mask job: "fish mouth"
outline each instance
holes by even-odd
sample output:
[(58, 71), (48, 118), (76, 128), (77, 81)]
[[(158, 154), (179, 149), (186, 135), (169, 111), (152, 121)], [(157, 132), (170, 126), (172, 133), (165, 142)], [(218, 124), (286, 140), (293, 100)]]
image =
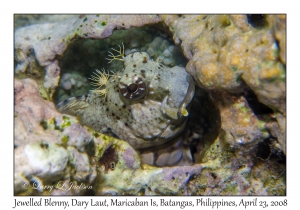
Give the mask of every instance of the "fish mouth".
[(186, 79), (188, 83), (188, 86), (185, 94), (182, 101), (176, 106), (172, 107), (169, 102), (169, 95), (166, 96), (162, 102), (161, 111), (162, 109), (163, 114), (169, 118), (169, 123), (163, 131), (159, 134), (159, 138), (162, 139), (169, 139), (173, 138), (179, 134), (181, 132), (182, 132), (185, 127), (187, 121), (188, 111), (189, 108), (195, 92), (195, 84), (193, 79), (191, 75), (187, 73)]
[(184, 120), (183, 123), (182, 123), (178, 125), (169, 124), (159, 135), (158, 138), (161, 139), (169, 139), (173, 138), (177, 136), (177, 134), (181, 133), (185, 127), (187, 120)]
[[(143, 149), (163, 144), (177, 137), (185, 129), (188, 117), (188, 111), (190, 107), (195, 91), (195, 85), (192, 76), (186, 73), (185, 78), (181, 78), (180, 81), (181, 83), (166, 95), (161, 102), (158, 108), (164, 116), (164, 123), (163, 127), (159, 127), (160, 131), (153, 135), (146, 136), (142, 133), (136, 134), (135, 132), (135, 136), (143, 140), (143, 144), (139, 145), (139, 149), (143, 148)], [(172, 82), (168, 83), (174, 85), (175, 81), (170, 81)]]
[(191, 75), (189, 74), (188, 73), (187, 78), (189, 85), (185, 98), (184, 98), (179, 107), (177, 113), (178, 118), (180, 118), (182, 116), (188, 116), (187, 106), (189, 105), (193, 98), (195, 91), (195, 84), (193, 79)]
[(180, 104), (176, 106), (175, 104), (175, 106), (170, 103), (170, 96), (168, 95), (163, 99), (161, 107), (161, 111), (164, 112), (162, 113), (173, 120), (177, 120), (183, 117), (187, 117), (189, 113), (188, 114), (189, 105), (191, 102), (193, 98), (195, 91), (195, 84), (193, 79), (191, 75), (189, 74), (187, 74), (186, 79), (188, 83), (188, 87), (184, 97)]

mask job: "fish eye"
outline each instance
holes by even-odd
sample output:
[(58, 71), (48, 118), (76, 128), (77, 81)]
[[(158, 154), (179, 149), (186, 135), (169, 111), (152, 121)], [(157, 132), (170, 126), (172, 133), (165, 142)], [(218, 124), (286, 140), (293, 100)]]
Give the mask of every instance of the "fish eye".
[(127, 74), (122, 77), (119, 84), (120, 93), (125, 99), (135, 101), (144, 98), (144, 97), (146, 94), (146, 85), (142, 78), (139, 75), (135, 74), (135, 75), (131, 77)]

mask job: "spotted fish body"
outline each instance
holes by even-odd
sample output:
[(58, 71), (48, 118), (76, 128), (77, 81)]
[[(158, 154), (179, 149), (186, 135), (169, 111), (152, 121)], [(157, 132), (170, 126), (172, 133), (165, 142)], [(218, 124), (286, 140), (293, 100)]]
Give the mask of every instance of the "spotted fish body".
[(82, 124), (89, 126), (95, 130), (104, 133), (111, 132), (127, 142), (136, 149), (146, 148), (162, 144), (176, 137), (183, 129), (186, 123), (188, 106), (191, 101), (194, 94), (194, 83), (192, 78), (185, 70), (185, 68), (177, 66), (170, 68), (150, 59), (149, 55), (144, 52), (135, 52), (123, 58), (125, 68), (115, 74), (110, 76), (102, 90), (106, 94), (100, 95), (95, 91), (90, 91), (88, 95), (70, 98), (58, 104), (58, 109), (63, 113), (78, 116)]

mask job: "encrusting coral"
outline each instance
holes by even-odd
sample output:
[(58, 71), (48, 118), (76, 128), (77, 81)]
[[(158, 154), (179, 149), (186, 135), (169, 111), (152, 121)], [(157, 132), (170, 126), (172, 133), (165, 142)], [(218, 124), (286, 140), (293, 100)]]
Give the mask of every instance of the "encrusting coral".
[[(15, 138), (15, 195), (286, 195), (285, 181), (286, 127), (285, 123), (286, 113), (286, 15), (76, 15), (60, 17), (43, 16), (39, 23), (36, 16), (21, 16), (16, 17), (15, 46), (15, 103), (14, 108)], [(116, 138), (114, 132), (108, 129), (103, 131), (111, 135), (105, 135), (83, 125), (78, 118), (58, 112), (54, 104), (67, 98), (86, 94), (93, 88), (88, 79), (96, 85), (94, 92), (98, 91), (108, 99), (107, 82), (115, 77), (123, 67), (123, 62), (112, 61), (108, 64), (106, 59), (111, 47), (121, 45), (123, 41), (125, 47), (120, 58), (113, 53), (112, 59), (123, 59), (140, 51), (148, 55), (148, 60), (165, 65), (166, 69), (186, 67), (187, 72), (192, 75), (196, 85), (194, 99), (186, 110), (189, 114), (184, 112), (186, 105), (181, 108), (181, 113), (189, 118), (185, 130), (176, 138), (184, 140), (179, 143), (172, 142), (166, 148), (156, 148), (156, 153), (135, 149), (126, 142)], [(67, 191), (59, 187), (57, 183), (65, 183), (65, 188), (75, 183), (86, 188)], [(52, 190), (28, 188), (24, 189), (24, 183), (29, 186), (35, 183), (41, 186), (55, 186)], [(178, 112), (166, 112), (172, 119), (178, 117)], [(30, 20), (40, 24), (24, 26)], [(170, 166), (177, 163), (179, 158), (183, 158), (180, 166)], [(96, 69), (107, 69), (94, 73)], [(180, 153), (176, 148), (184, 148)], [(191, 158), (195, 164), (190, 163)]]
[[(275, 115), (281, 119), (285, 117), (286, 111), (286, 97), (285, 80), (286, 76), (285, 63), (285, 15), (202, 15), (185, 15), (181, 16), (173, 15), (163, 15), (162, 18), (165, 23), (173, 33), (173, 38), (176, 44), (181, 44), (184, 54), (189, 60), (186, 69), (194, 77), (196, 84), (209, 90), (225, 91), (231, 93), (240, 93), (244, 91), (244, 87), (247, 86), (255, 93), (259, 101), (273, 109)], [(282, 120), (278, 120), (280, 127), (279, 137), (278, 135), (279, 149), (285, 152), (285, 126), (282, 125)], [(251, 22), (254, 16), (258, 18), (260, 25)]]

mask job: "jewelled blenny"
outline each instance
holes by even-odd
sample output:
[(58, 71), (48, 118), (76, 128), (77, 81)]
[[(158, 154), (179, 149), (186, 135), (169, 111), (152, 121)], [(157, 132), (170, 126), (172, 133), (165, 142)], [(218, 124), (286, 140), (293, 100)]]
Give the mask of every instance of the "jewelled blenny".
[(104, 70), (100, 71), (98, 69), (90, 79), (94, 81), (92, 84), (98, 87), (94, 90), (92, 90), (86, 95), (70, 98), (58, 104), (58, 108), (60, 112), (72, 115), (78, 116), (81, 123), (92, 128), (96, 131), (104, 133), (111, 133), (126, 141), (134, 148), (139, 149), (160, 145), (176, 137), (184, 128), (187, 120), (189, 105), (193, 97), (195, 89), (194, 82), (190, 74), (186, 72), (185, 68), (177, 66), (170, 68), (152, 60), (146, 52), (135, 52), (125, 56), (124, 51), (124, 45), (118, 50), (112, 49), (118, 53), (117, 56), (110, 52), (108, 61), (118, 60), (123, 61), (125, 67), (116, 73), (112, 74)]

